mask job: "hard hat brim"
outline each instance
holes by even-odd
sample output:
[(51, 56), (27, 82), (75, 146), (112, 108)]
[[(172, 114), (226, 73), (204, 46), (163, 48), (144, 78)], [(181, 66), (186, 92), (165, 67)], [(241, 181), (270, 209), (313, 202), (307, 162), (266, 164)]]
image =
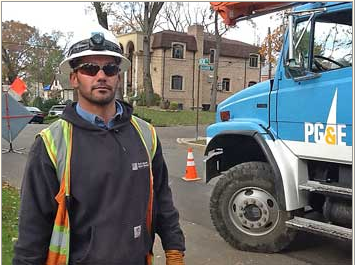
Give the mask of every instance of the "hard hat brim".
[(73, 70), (71, 68), (68, 62), (76, 58), (85, 57), (83, 56), (102, 55), (116, 57), (120, 58), (121, 62), (119, 66), (120, 67), (120, 71), (123, 72), (128, 71), (131, 65), (131, 63), (127, 58), (120, 54), (119, 53), (105, 50), (103, 51), (96, 51), (89, 50), (74, 54), (64, 60), (60, 63), (59, 70), (60, 68), (61, 73), (68, 74)]

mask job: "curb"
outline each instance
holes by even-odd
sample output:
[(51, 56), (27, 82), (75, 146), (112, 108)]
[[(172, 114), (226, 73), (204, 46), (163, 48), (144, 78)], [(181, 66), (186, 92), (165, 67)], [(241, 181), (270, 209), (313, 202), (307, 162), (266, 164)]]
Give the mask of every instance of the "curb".
[[(202, 148), (204, 148), (207, 146), (202, 144), (193, 143), (196, 139), (197, 138), (178, 138), (176, 139), (177, 143), (181, 144), (190, 145)], [(204, 140), (207, 138), (205, 137), (198, 137), (197, 139), (199, 140)]]

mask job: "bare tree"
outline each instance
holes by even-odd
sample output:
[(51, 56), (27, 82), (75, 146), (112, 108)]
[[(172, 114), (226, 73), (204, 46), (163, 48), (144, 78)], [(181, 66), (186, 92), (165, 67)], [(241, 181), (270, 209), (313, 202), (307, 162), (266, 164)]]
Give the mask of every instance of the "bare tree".
[(96, 13), (99, 24), (106, 29), (108, 29), (108, 18), (107, 20), (108, 15), (107, 11), (104, 10), (105, 4), (104, 2), (92, 2), (93, 7), (94, 6)]
[(150, 71), (151, 58), (150, 49), (151, 36), (153, 32), (153, 29), (157, 15), (163, 6), (164, 2), (144, 2), (144, 22), (142, 27), (144, 36), (143, 45), (143, 53), (144, 57), (143, 64), (143, 84), (145, 89), (147, 106), (151, 106), (153, 98), (153, 93), (154, 95), (152, 81)]
[(168, 2), (164, 5), (163, 12), (159, 12), (158, 18), (159, 24), (157, 25), (159, 29), (166, 30), (172, 30), (181, 32), (185, 32), (190, 25), (197, 24), (204, 26), (205, 32), (213, 33), (213, 28), (211, 28), (214, 22), (210, 17), (211, 11), (208, 3), (199, 2), (199, 3), (192, 4), (189, 2)]
[(159, 12), (158, 19), (161, 23), (157, 26), (160, 28), (164, 30), (170, 30), (182, 32), (185, 31), (187, 25), (187, 21), (185, 17), (184, 16), (184, 12), (183, 12), (186, 8), (186, 4), (188, 4), (189, 3), (179, 2), (168, 2), (164, 5), (163, 12)]
[(196, 11), (196, 22), (204, 27), (204, 31), (210, 34), (213, 34), (215, 30), (212, 26), (216, 23), (215, 22), (212, 18), (213, 11), (212, 10), (209, 6), (207, 7), (199, 7)]
[(143, 2), (116, 2), (114, 6), (112, 6), (112, 15), (114, 19), (113, 27), (119, 30), (115, 33), (125, 33), (135, 31), (142, 31), (143, 17), (143, 13), (144, 7)]
[[(159, 12), (163, 6), (164, 2), (115, 2), (114, 5), (107, 6), (109, 5), (105, 1), (106, 7), (106, 14), (115, 17), (116, 23), (113, 27), (116, 31), (116, 33), (125, 33), (131, 31), (142, 31), (144, 36), (143, 41), (143, 83), (146, 94), (147, 107), (151, 105), (153, 97), (153, 89), (150, 71), (151, 58), (150, 49), (150, 42), (154, 27), (156, 26), (157, 21), (156, 19)], [(95, 5), (99, 8), (94, 10), (98, 12), (104, 11), (104, 3), (97, 4)], [(99, 18), (99, 13), (97, 13), (97, 14)], [(96, 2), (94, 2), (94, 7)]]
[(144, 36), (143, 39), (143, 84), (146, 95), (146, 102), (147, 106), (151, 106), (154, 92), (152, 82), (150, 70), (151, 59), (150, 48), (151, 38), (152, 34), (157, 22), (156, 19), (159, 12), (163, 6), (164, 2), (124, 2), (122, 3), (118, 3), (118, 7), (124, 10), (126, 12), (120, 12), (116, 18), (118, 22), (125, 26), (124, 28), (125, 32), (128, 29), (135, 31), (142, 31)]

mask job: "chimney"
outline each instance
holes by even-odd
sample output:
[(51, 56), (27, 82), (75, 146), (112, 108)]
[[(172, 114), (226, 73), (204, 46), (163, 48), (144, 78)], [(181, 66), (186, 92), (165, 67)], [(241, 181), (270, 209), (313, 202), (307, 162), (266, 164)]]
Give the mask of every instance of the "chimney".
[(200, 36), (202, 35), (203, 37), (203, 33), (204, 27), (201, 25), (196, 24), (192, 25), (188, 27), (188, 31), (187, 34), (196, 36)]
[(197, 46), (197, 51), (196, 56), (197, 60), (203, 57), (203, 53), (204, 35), (204, 27), (201, 25), (195, 24), (188, 27), (188, 31), (187, 34), (195, 37)]

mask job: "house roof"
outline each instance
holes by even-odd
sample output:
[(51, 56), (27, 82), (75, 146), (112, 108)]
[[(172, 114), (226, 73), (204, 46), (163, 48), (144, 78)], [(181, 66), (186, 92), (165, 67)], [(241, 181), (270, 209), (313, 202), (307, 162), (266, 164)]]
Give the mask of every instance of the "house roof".
[[(248, 44), (240, 41), (227, 39), (226, 38), (222, 38), (221, 45), (220, 56), (228, 57), (241, 58), (249, 58), (250, 53), (254, 53), (258, 54), (260, 49), (260, 47)], [(210, 54), (210, 49), (215, 49), (216, 45), (215, 36), (210, 34), (204, 34), (204, 38), (203, 53), (206, 54)]]
[(187, 33), (179, 32), (168, 30), (163, 30), (165, 31), (158, 32), (153, 34), (154, 40), (153, 38), (152, 49), (165, 48), (171, 48), (172, 41), (173, 42), (179, 42), (186, 43), (186, 50), (191, 51), (197, 51), (197, 45), (195, 37), (192, 35), (188, 35)]
[[(186, 33), (173, 31), (169, 30), (165, 30), (153, 34), (152, 49), (167, 48), (171, 48), (173, 42), (179, 42), (186, 43), (186, 50), (191, 51), (197, 51), (197, 45), (196, 40), (194, 35), (190, 35)], [(227, 57), (242, 58), (249, 58), (250, 53), (259, 53), (260, 47), (255, 46), (239, 41), (222, 38), (221, 49), (221, 56)], [(203, 54), (210, 54), (210, 49), (215, 49), (216, 47), (215, 36), (210, 34), (205, 33), (204, 36)]]

